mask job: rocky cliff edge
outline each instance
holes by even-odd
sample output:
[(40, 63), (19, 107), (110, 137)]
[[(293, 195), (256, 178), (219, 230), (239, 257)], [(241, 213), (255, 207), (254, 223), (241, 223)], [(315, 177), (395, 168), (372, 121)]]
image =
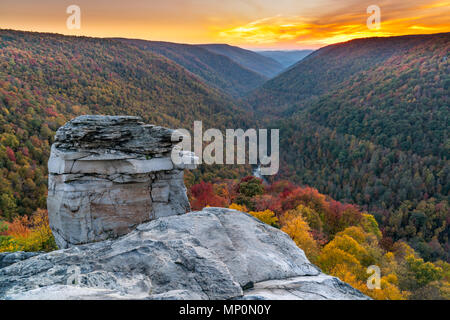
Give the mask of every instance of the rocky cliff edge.
[[(20, 252), (0, 254), (0, 299), (368, 299), (363, 294), (336, 278), (324, 274), (307, 259), (303, 251), (283, 232), (265, 224), (245, 213), (223, 208), (207, 208), (198, 212), (191, 212), (183, 180), (183, 170), (194, 166), (175, 166), (169, 155), (178, 139), (173, 140), (173, 130), (145, 124), (138, 117), (82, 116), (69, 122), (57, 131), (49, 162), (49, 183), (48, 206), (50, 225), (60, 250), (47, 253), (28, 253)], [(187, 158), (194, 160), (189, 164), (195, 163), (195, 158), (191, 153)]]

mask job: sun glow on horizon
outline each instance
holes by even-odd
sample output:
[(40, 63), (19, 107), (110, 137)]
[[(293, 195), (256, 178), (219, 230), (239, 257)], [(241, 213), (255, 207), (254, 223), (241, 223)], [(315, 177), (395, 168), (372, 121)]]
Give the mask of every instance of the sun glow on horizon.
[(288, 16), (277, 15), (272, 17), (268, 17), (247, 23), (247, 24), (222, 30), (217, 34), (226, 42), (230, 42), (238, 45), (245, 44), (249, 47), (265, 47), (273, 45), (281, 45), (286, 48), (292, 47), (317, 48), (323, 46), (360, 38), (396, 36), (421, 33), (421, 34), (450, 32), (450, 1), (440, 1), (429, 5), (409, 8), (400, 12), (391, 11), (382, 7), (381, 24), (381, 29), (369, 29), (366, 24), (369, 15), (365, 12), (345, 14), (341, 16), (314, 17)]
[[(82, 28), (78, 31), (68, 30), (65, 26), (67, 16), (65, 9), (72, 1), (43, 0), (38, 3), (32, 0), (3, 0), (0, 4), (0, 28), (101, 37), (121, 37), (195, 44), (206, 43), (226, 43), (252, 49), (315, 49), (327, 45), (359, 38), (393, 36), (411, 34), (450, 32), (450, 0), (411, 0), (405, 1), (375, 0), (317, 0), (313, 2), (298, 0), (278, 0), (276, 4), (269, 0), (229, 0), (225, 1), (203, 0), (168, 0), (164, 2), (155, 0), (128, 0), (126, 6), (119, 0), (100, 1), (76, 0), (82, 11)], [(366, 11), (368, 6), (377, 4), (381, 9), (381, 29), (369, 29), (366, 24), (369, 15)]]

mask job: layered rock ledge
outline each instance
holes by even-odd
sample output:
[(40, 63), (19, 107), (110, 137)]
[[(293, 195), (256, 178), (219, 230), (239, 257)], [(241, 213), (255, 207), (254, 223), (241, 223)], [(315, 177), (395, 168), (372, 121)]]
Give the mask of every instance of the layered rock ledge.
[(260, 222), (248, 214), (224, 208), (207, 208), (199, 212), (192, 212), (184, 215), (165, 217), (140, 225), (130, 233), (117, 239), (83, 245), (36, 256), (0, 269), (0, 299), (368, 299), (362, 293), (335, 278), (324, 274), (306, 258), (304, 253), (284, 232)]
[(109, 239), (126, 234), (139, 224), (165, 216), (184, 214), (190, 210), (183, 179), (183, 170), (186, 166), (174, 165), (170, 157), (173, 146), (179, 141), (172, 141), (173, 130), (156, 126), (144, 124), (139, 117), (121, 116), (81, 116), (69, 122), (57, 131), (48, 164), (49, 174), (49, 187), (47, 204), (50, 222), (58, 247), (65, 248), (75, 245)]

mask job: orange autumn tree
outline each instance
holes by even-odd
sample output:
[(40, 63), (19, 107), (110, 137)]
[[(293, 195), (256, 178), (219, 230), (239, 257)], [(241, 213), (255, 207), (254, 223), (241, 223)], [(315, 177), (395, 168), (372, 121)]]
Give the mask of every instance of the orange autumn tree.
[(8, 224), (0, 243), (0, 252), (25, 251), (33, 252), (40, 251), (51, 251), (57, 249), (49, 224), (47, 212), (46, 210), (38, 209), (29, 219), (27, 216), (15, 218), (12, 223)]

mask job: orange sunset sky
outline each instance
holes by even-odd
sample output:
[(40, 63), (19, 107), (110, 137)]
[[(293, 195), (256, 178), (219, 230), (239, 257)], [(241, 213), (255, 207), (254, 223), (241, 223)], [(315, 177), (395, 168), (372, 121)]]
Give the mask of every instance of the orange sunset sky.
[[(187, 43), (226, 43), (252, 49), (294, 49), (317, 48), (329, 44), (363, 37), (450, 32), (450, 0), (397, 0), (393, 1), (381, 0), (270, 0), (167, 0), (163, 1), (149, 0), (52, 0), (0, 0), (0, 28), (101, 37), (124, 37)], [(81, 30), (70, 30), (66, 28), (67, 13), (66, 8), (73, 3), (81, 8)], [(369, 30), (365, 22), (369, 16), (366, 11), (370, 5), (378, 5), (381, 9), (381, 30)]]

